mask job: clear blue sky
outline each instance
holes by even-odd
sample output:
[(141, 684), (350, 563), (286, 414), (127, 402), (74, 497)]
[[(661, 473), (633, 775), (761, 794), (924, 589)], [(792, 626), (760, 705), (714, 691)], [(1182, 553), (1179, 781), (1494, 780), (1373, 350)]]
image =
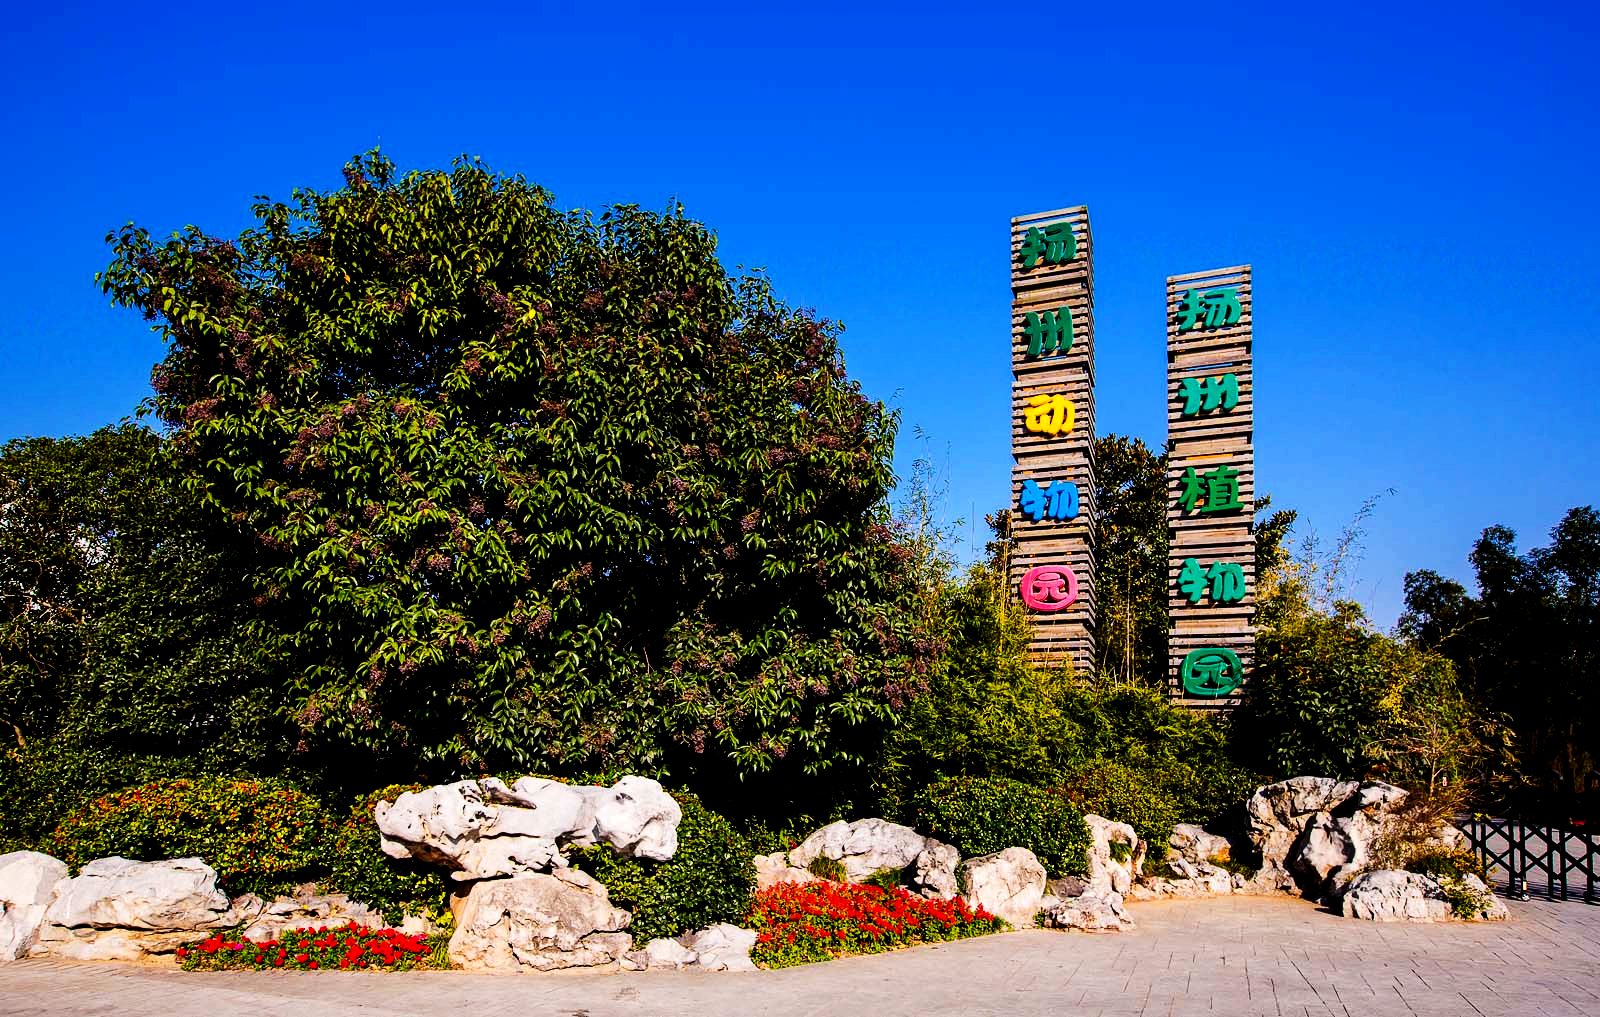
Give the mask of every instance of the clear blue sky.
[(1403, 573), (1423, 566), (1464, 577), (1466, 550), (1483, 526), (1502, 521), (1536, 544), (1569, 506), (1600, 502), (1600, 389), (1595, 370), (1600, 314), (1600, 102), (1594, 67), (1600, 22), (1588, 4), (1538, 16), (1491, 8), (1273, 4), (1259, 9), (1085, 5), (675, 4), (397, 4), (34, 5), (13, 11), (4, 35), (0, 243), (0, 436), (82, 433), (133, 411), (162, 349), (134, 314), (111, 310), (91, 280), (106, 261), (105, 232), (131, 219), (163, 233), (191, 222), (223, 234), (243, 228), (252, 195), (285, 196), (294, 185), (337, 186), (343, 160), (378, 143), (404, 168), (441, 166), (463, 151), (546, 185), (566, 207), (678, 200), (719, 233), (726, 262), (766, 268), (785, 297), (845, 322), (848, 365), (869, 391), (904, 410), (903, 467), (919, 426), (948, 465), (951, 514), (979, 516), (1005, 503), (1009, 478), (1007, 226), (1012, 215), (1085, 202), (1095, 227), (1100, 429), (1164, 440), (1164, 276), (1249, 261), (1256, 271), (1259, 484), (1325, 534), (1334, 534), (1369, 495), (1394, 487), (1373, 518), (1353, 592), (1387, 625), (1399, 610)]

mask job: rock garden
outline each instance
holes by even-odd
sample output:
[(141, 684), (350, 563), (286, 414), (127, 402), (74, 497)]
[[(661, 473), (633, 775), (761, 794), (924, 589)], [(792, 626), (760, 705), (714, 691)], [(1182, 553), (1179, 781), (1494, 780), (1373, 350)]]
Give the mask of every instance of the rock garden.
[[(392, 928), (377, 904), (334, 893), (228, 896), (216, 868), (203, 857), (165, 859), (94, 858), (75, 867), (39, 852), (0, 855), (0, 958), (163, 961), (191, 968), (409, 969), (426, 967), (537, 972), (571, 968), (740, 970), (788, 965), (1033, 926), (1090, 933), (1118, 933), (1134, 926), (1129, 901), (1242, 893), (1302, 895), (1351, 920), (1419, 922), (1504, 919), (1507, 911), (1471, 869), (1457, 832), (1444, 824), (1417, 829), (1403, 790), (1388, 784), (1303, 776), (1261, 787), (1243, 804), (1249, 831), (1242, 844), (1187, 823), (1175, 826), (1166, 844), (1150, 845), (1126, 822), (1078, 812), (1062, 801), (1028, 825), (1029, 842), (971, 855), (963, 809), (988, 800), (1026, 811), (1026, 798), (1004, 784), (955, 782), (930, 795), (920, 813), (929, 832), (879, 818), (830, 822), (782, 851), (727, 857), (738, 837), (716, 838), (718, 820), (690, 796), (674, 796), (649, 777), (628, 776), (605, 788), (530, 776), (510, 782), (489, 777), (399, 792), (375, 803), (366, 839), (398, 871), (436, 873), (446, 889), (447, 909), (408, 913)], [(1412, 861), (1407, 870), (1381, 867), (1402, 842)]]

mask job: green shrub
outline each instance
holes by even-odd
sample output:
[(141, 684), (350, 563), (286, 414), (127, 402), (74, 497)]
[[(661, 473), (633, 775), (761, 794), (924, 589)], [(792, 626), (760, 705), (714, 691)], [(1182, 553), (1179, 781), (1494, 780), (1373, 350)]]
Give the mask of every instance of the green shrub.
[(382, 852), (373, 812), (379, 802), (393, 802), (403, 793), (423, 790), (427, 785), (390, 785), (373, 792), (358, 801), (335, 835), (330, 884), (333, 888), (382, 912), (386, 921), (396, 925), (408, 914), (423, 914), (439, 922), (448, 913), (446, 877), (433, 867), (390, 858)]
[(285, 782), (267, 779), (205, 777), (154, 782), (99, 797), (62, 821), (49, 838), (51, 852), (75, 868), (95, 858), (117, 855), (142, 860), (200, 856), (217, 871), (222, 887), (230, 894), (249, 892), (272, 895), (324, 874), (334, 824), (317, 799)]
[(1180, 809), (1173, 797), (1158, 781), (1158, 775), (1110, 760), (1098, 759), (1082, 765), (1069, 773), (1063, 787), (1063, 794), (1085, 813), (1132, 825), (1140, 838), (1155, 846), (1158, 856), (1170, 837), (1172, 829), (1180, 820)]
[(1409, 871), (1432, 876), (1441, 879), (1459, 879), (1468, 874), (1476, 875), (1481, 879), (1487, 879), (1481, 860), (1471, 851), (1466, 849), (1439, 848), (1413, 857), (1404, 867)]
[(813, 875), (819, 878), (836, 882), (844, 882), (848, 880), (846, 869), (842, 862), (836, 859), (820, 855), (811, 861), (806, 868)]
[(612, 904), (629, 909), (633, 917), (628, 929), (638, 944), (723, 922), (739, 922), (748, 914), (755, 883), (755, 870), (749, 845), (727, 819), (705, 808), (694, 794), (674, 793), (684, 812), (678, 831), (678, 848), (672, 859), (662, 862), (625, 858), (603, 845), (572, 852), (574, 865), (595, 877), (609, 889)]
[(1014, 845), (1030, 849), (1052, 875), (1086, 872), (1089, 833), (1081, 810), (1059, 794), (1005, 778), (958, 777), (940, 781), (927, 788), (918, 798), (915, 809), (918, 825), (935, 837), (955, 845), (964, 857), (989, 854)]
[(905, 881), (906, 870), (901, 868), (883, 868), (872, 873), (860, 880), (861, 885), (874, 886), (887, 891), (902, 886)]

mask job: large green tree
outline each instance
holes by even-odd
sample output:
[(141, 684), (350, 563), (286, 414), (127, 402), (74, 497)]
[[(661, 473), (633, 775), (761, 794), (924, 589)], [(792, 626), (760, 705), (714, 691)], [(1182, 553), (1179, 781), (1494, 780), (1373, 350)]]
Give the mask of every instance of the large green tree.
[(781, 304), (761, 277), (731, 277), (717, 260), (713, 235), (692, 219), (620, 205), (598, 216), (558, 211), (545, 190), (462, 159), (450, 170), (400, 173), (373, 153), (345, 167), (345, 186), (254, 206), (258, 225), (229, 240), (190, 227), (162, 243), (132, 225), (118, 233), (103, 284), (116, 302), (144, 312), (168, 343), (152, 403), (193, 475), (192, 493), (254, 536), (266, 560), (259, 573), (264, 648), (284, 662), (294, 715), (308, 743), (353, 745), (438, 772), (517, 766), (738, 774), (809, 771), (858, 760), (921, 685), (937, 642), (918, 628), (902, 549), (885, 524), (895, 417), (846, 378), (832, 325)]
[(1580, 787), (1600, 764), (1600, 695), (1595, 692), (1594, 677), (1600, 670), (1600, 512), (1587, 505), (1571, 509), (1551, 531), (1549, 544), (1518, 553), (1515, 533), (1504, 525), (1486, 528), (1469, 555), (1478, 588), (1475, 596), (1459, 583), (1427, 570), (1407, 574), (1405, 585), (1407, 611), (1399, 621), (1400, 632), (1419, 645), (1437, 650), (1454, 661), (1470, 694), (1490, 710), (1508, 717), (1517, 735), (1518, 761), (1524, 778), (1541, 784), (1550, 792)]

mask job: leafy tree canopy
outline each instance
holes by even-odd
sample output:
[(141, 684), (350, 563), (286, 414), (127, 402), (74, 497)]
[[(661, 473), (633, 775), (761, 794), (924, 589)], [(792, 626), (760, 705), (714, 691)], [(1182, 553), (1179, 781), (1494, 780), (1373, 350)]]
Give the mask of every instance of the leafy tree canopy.
[(117, 303), (141, 310), (168, 342), (152, 401), (199, 498), (249, 533), (261, 548), (259, 640), (287, 669), (290, 704), (306, 745), (345, 744), (446, 772), (537, 765), (564, 772), (619, 767), (645, 771), (794, 772), (856, 761), (921, 683), (937, 646), (906, 611), (905, 552), (884, 522), (896, 418), (846, 378), (833, 325), (781, 304), (762, 278), (730, 276), (716, 259), (714, 236), (687, 217), (619, 205), (599, 215), (557, 211), (547, 191), (463, 158), (450, 170), (403, 173), (374, 152), (345, 166), (346, 186), (255, 204), (256, 226), (229, 240), (190, 227), (162, 243), (133, 225), (112, 236), (115, 256), (101, 283)]

